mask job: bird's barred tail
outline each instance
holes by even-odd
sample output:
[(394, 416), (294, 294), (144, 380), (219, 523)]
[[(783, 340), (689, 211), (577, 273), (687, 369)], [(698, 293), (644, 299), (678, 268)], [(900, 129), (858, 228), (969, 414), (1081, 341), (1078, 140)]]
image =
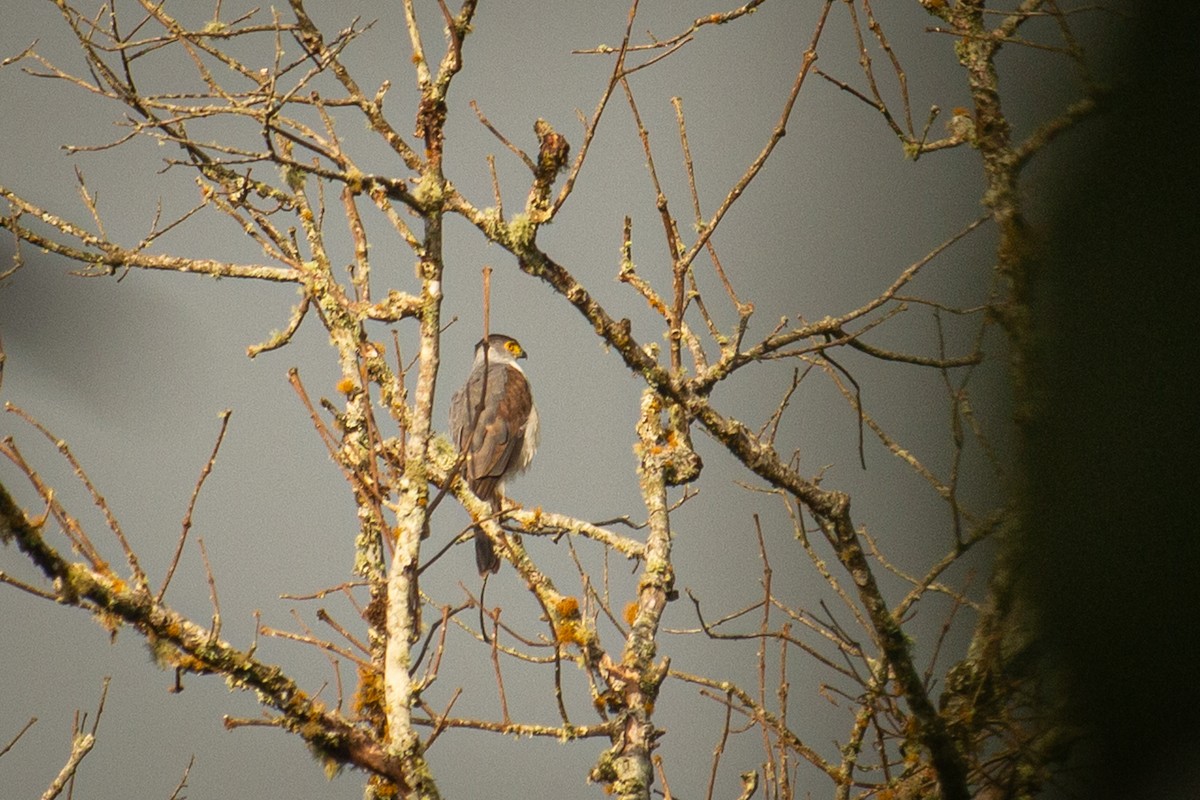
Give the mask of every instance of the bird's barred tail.
[(474, 537), (476, 561), (478, 570), (481, 575), (498, 572), (500, 565), (500, 559), (496, 554), (492, 541), (481, 528), (476, 527), (474, 531)]

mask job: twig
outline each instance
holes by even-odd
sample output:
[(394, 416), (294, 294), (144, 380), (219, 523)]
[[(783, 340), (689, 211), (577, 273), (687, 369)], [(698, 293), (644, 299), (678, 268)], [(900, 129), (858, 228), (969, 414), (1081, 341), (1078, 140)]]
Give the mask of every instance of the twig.
[(858, 452), (861, 468), (866, 471), (864, 436), (864, 419), (862, 409), (861, 386), (851, 373), (829, 355), (828, 351), (822, 351), (822, 359), (832, 366), (846, 378), (854, 388), (854, 399), (853, 406), (858, 413)]
[(652, 758), (652, 762), (659, 775), (659, 778), (663, 785), (663, 800), (674, 800), (668, 783), (665, 770), (663, 766), (663, 760), (661, 755), (655, 754)]
[(719, 692), (727, 698), (722, 703), (725, 707), (743, 714), (754, 724), (770, 727), (772, 731), (787, 747), (834, 780), (838, 780), (838, 767), (826, 760), (813, 748), (805, 743), (793, 732), (784, 726), (774, 714), (762, 707), (743, 689), (726, 681), (717, 681), (709, 678), (672, 669), (669, 676), (679, 680)]
[[(533, 160), (495, 127), (483, 113), (475, 100), (471, 100), (469, 104), (476, 114), (478, 119), (500, 142), (523, 162), (529, 169), (531, 173), (536, 172), (537, 167)], [(495, 181), (494, 162), (493, 163), (493, 186), (497, 201), (497, 207), (500, 208), (498, 188)]]
[[(433, 714), (431, 711), (431, 717), (436, 717), (436, 723), (433, 730), (430, 734), (423, 747), (426, 752), (446, 728), (445, 722), (448, 718), (450, 712), (463, 692), (462, 687), (456, 687), (454, 693), (441, 714)], [(422, 705), (428, 710), (428, 706), (422, 702)]]
[(343, 626), (332, 618), (326, 609), (321, 608), (317, 610), (317, 618), (332, 628), (365, 654), (369, 654), (370, 650), (369, 646), (361, 641)]
[[(682, 98), (674, 97), (672, 103), (675, 109), (685, 169), (688, 177), (688, 184), (693, 206), (694, 223), (698, 228), (704, 225), (704, 221), (695, 176), (695, 169), (687, 134), (682, 102)], [(747, 312), (747, 306), (739, 298), (723, 268), (710, 238), (706, 245), (716, 273), (731, 301), (740, 314)]]
[(44, 590), (26, 583), (15, 578), (5, 572), (0, 571), (0, 582), (7, 584), (13, 587), (37, 597), (52, 601), (57, 601), (57, 595), (52, 592)]
[(73, 781), (76, 772), (81, 762), (91, 751), (95, 744), (95, 737), (90, 734), (77, 734), (73, 740), (71, 752), (66, 763), (42, 795), (40, 800), (53, 800), (60, 795), (69, 782)]
[[(766, 0), (751, 0), (740, 7), (724, 12), (719, 12), (695, 19), (687, 29), (671, 37), (646, 44), (630, 46), (627, 50), (634, 52), (672, 47), (690, 36), (702, 27), (709, 25), (721, 25), (753, 13)], [(613, 52), (613, 48), (607, 47), (571, 51), (575, 54), (609, 54)]]
[(0, 757), (8, 753), (21, 737), (38, 721), (38, 717), (31, 717), (28, 721), (8, 743), (0, 751)]
[(221, 627), (221, 614), (215, 579), (203, 538), (199, 537), (197, 541), (205, 571), (210, 594), (210, 600), (213, 610), (210, 635), (214, 640), (219, 638)]
[(607, 85), (599, 100), (591, 118), (585, 125), (583, 138), (574, 162), (569, 170), (558, 195), (548, 212), (547, 217), (552, 219), (570, 195), (588, 154), (591, 143), (594, 138), (600, 120), (616, 87), (624, 72), (625, 57), (629, 47), (630, 36), (640, 0), (632, 0), (627, 18), (627, 22), (621, 44), (616, 51), (617, 56)]
[[(44, 503), (44, 510), (38, 519), (28, 521), (32, 527), (40, 529), (52, 515), (73, 547), (85, 557), (93, 568), (111, 571), (106, 560), (102, 558), (92, 541), (76, 519), (67, 512), (55, 495), (55, 490), (44, 483), (40, 476), (25, 459), (11, 437), (5, 437), (0, 444), (0, 452), (17, 466), (30, 482)], [(25, 413), (10, 402), (5, 402), (5, 410), (26, 417)]]
[[(496, 627), (490, 640), (491, 648), (491, 660), (496, 681), (498, 696), (500, 703), (503, 723), (507, 725), (511, 722), (498, 654), (498, 628), (501, 610), (498, 606), (494, 611), (490, 612), (488, 616)], [(485, 633), (485, 642), (488, 641)], [(484, 606), (480, 605), (481, 611)]]
[(82, 725), (87, 719), (80, 720), (77, 711), (75, 730), (70, 754), (66, 763), (42, 795), (40, 800), (53, 800), (73, 781), (79, 765), (95, 746), (97, 729), (102, 715), (111, 678), (105, 677), (101, 695), (90, 732), (83, 732)]
[(195, 761), (194, 753), (189, 759), (188, 763), (185, 768), (178, 784), (168, 799), (169, 800), (182, 800), (181, 793), (188, 785), (187, 781)]
[[(730, 735), (732, 714), (732, 703), (728, 701), (725, 705), (725, 711), (721, 734), (715, 747), (714, 747), (707, 791), (704, 800), (713, 800), (717, 776), (720, 762)], [(732, 701), (732, 693), (728, 693), (729, 700)]]
[(350, 650), (310, 635), (300, 634), (265, 626), (260, 629), (262, 635), (307, 644), (322, 650), (339, 655), (353, 662), (360, 667), (370, 669), (373, 665)]
[(192, 516), (200, 491), (211, 472), (227, 430), (232, 413), (232, 409), (227, 409), (219, 414), (221, 422), (217, 438), (213, 448), (201, 471), (193, 490), (182, 523), (182, 528), (173, 557), (162, 584), (155, 597), (156, 601), (161, 603), (177, 567), (189, 532), (192, 526)]
[(801, 89), (816, 57), (816, 47), (824, 28), (833, 0), (825, 0), (809, 44), (802, 57), (802, 63), (777, 123), (763, 148), (729, 192), (718, 208), (705, 224), (698, 238), (680, 260), (685, 268), (692, 263), (701, 248), (705, 246), (729, 210), (759, 173), (785, 133), (790, 116)]
[(440, 717), (434, 718), (432, 714), (430, 718), (413, 717), (413, 723), (424, 726), (486, 731), (521, 737), (543, 737), (556, 739), (563, 742), (581, 739), (613, 735), (613, 725), (608, 722), (594, 725), (566, 727), (527, 723), (492, 721), (474, 718), (458, 718)]
[(34, 427), (46, 438), (51, 441), (71, 466), (74, 473), (88, 491), (94, 503), (102, 512), (109, 528), (114, 534), (121, 546), (134, 578), (139, 585), (146, 585), (147, 579), (134, 552), (110, 507), (105, 499), (99, 492), (82, 466), (71, 451), (66, 441), (57, 437), (24, 410), (6, 403), (6, 408), (16, 414)]

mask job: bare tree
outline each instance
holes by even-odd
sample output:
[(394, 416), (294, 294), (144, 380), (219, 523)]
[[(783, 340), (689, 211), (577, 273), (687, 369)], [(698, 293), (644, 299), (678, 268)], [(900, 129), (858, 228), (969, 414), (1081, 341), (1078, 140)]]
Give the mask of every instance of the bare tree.
[[(23, 243), (75, 261), (84, 275), (121, 277), (131, 270), (161, 270), (288, 285), (300, 292), (285, 328), (249, 348), (249, 357), (286, 347), (303, 324), (326, 330), (340, 378), (337, 398), (314, 397), (297, 370), (290, 381), (351, 492), (357, 509), (354, 576), (340, 591), (359, 608), (361, 621), (345, 624), (319, 611), (329, 633), (259, 629), (324, 650), (338, 688), (338, 702), (326, 702), (259, 657), (253, 647), (240, 648), (222, 638), (218, 582), (209, 571), (212, 619), (190, 619), (164, 599), (189, 538), (194, 504), (217, 461), (229, 416), (196, 483), (170, 568), (154, 577), (67, 444), (27, 410), (7, 409), (54, 442), (103, 513), (113, 544), (84, 528), (11, 436), (0, 451), (27, 482), (36, 507), (25, 509), (0, 485), (0, 531), (43, 576), (37, 585), (0, 574), (9, 586), (90, 612), (102, 626), (132, 628), (146, 639), (163, 669), (218, 677), (255, 694), (265, 719), (227, 719), (227, 726), (272, 725), (302, 738), (329, 766), (361, 769), (371, 797), (439, 797), (438, 779), (424, 756), (433, 744), (461, 729), (552, 739), (594, 749), (595, 765), (586, 777), (619, 797), (648, 798), (657, 779), (665, 796), (686, 780), (689, 794), (716, 795), (717, 775), (739, 772), (744, 796), (804, 797), (828, 787), (835, 798), (1018, 797), (1037, 793), (1063, 758), (1067, 740), (1030, 662), (1032, 632), (1016, 599), (1014, 551), (1006, 544), (1019, 525), (1020, 482), (993, 443), (1000, 420), (980, 418), (973, 379), (992, 359), (1008, 359), (1017, 425), (1038, 412), (1026, 368), (1033, 347), (1029, 328), (1029, 269), (1034, 250), (1020, 191), (1021, 171), (1049, 144), (1096, 108), (1098, 93), (1075, 31), (1077, 17), (1054, 0), (1022, 0), (991, 9), (983, 0), (918, 0), (932, 35), (953, 37), (969, 107), (914, 109), (901, 49), (869, 0), (817, 3), (775, 123), (715, 208), (705, 208), (698, 186), (707, 164), (692, 157), (684, 99), (674, 98), (674, 131), (654, 129), (644, 119), (635, 82), (668, 65), (684, 47), (709, 47), (715, 64), (727, 29), (775, 9), (763, 0), (693, 20), (667, 37), (640, 34), (637, 0), (615, 44), (578, 53), (608, 76), (592, 110), (574, 134), (538, 119), (535, 151), (524, 133), (502, 130), (472, 103), (478, 122), (494, 134), (501, 158), (516, 157), (529, 172), (516, 189), (489, 160), (493, 196), (482, 204), (447, 179), (447, 130), (451, 87), (471, 62), (476, 6), (402, 2), (417, 97), (411, 105), (386, 103), (393, 84), (366, 86), (350, 63), (371, 24), (323, 28), (299, 0), (284, 11), (216, 9), (206, 22), (152, 0), (108, 1), (94, 11), (55, 0), (87, 63), (73, 72), (32, 48), (5, 61), (123, 108), (123, 133), (108, 144), (72, 148), (117, 152), (145, 137), (167, 146), (166, 168), (191, 172), (201, 193), (193, 208), (157, 218), (132, 244), (109, 235), (101, 203), (80, 173), (79, 188), (90, 220), (69, 219), (0, 183), (21, 269)], [(464, 221), (528, 277), (573, 309), (642, 386), (640, 407), (628, 409), (643, 509), (597, 523), (544, 507), (506, 507), (498, 516), (461, 478), (461, 459), (443, 435), (434, 402), (441, 378), (449, 219)], [(783, 148), (798, 99), (815, 86), (836, 87), (850, 105), (866, 104), (912, 162), (970, 148), (980, 155), (983, 201), (855, 308), (785, 318), (760, 330), (754, 301), (738, 288), (750, 266), (720, 251), (730, 212)], [(850, 494), (776, 443), (803, 382), (824, 381), (856, 421), (864, 469), (868, 436), (920, 478), (946, 509), (942, 553), (913, 571), (900, 543), (876, 536), (853, 516)], [(581, 193), (576, 190), (611, 107), (623, 105), (641, 144), (659, 232), (653, 238), (628, 214), (614, 274), (629, 290), (629, 310), (597, 297), (596, 284), (542, 243), (543, 230)], [(750, 542), (757, 542), (759, 598), (745, 607), (714, 609), (700, 591), (683, 598), (678, 588), (672, 518), (705, 502), (695, 441), (702, 437), (739, 464), (738, 482), (784, 510), (790, 527), (765, 526), (756, 515)], [(439, 543), (428, 536), (442, 501), (459, 503), (493, 543), (541, 613), (540, 621), (487, 606), (482, 592), (452, 602), (430, 589)], [(950, 410), (941, 452), (926, 458), (894, 432), (864, 398), (862, 359), (930, 375)], [(1000, 54), (1048, 51), (1079, 71), (1085, 89), (1021, 139), (1012, 134), (995, 62)], [(692, 687), (724, 714), (705, 768), (655, 756), (663, 731), (656, 723), (660, 691), (674, 703), (696, 703)], [(995, 244), (988, 278), (971, 306), (914, 286), (927, 267), (987, 231)], [(166, 243), (177, 228), (226, 221), (262, 251), (260, 262), (178, 255)], [(834, 747), (813, 739), (806, 720), (788, 714), (793, 669), (815, 670), (844, 731)], [(502, 711), (500, 717), (456, 716), (452, 666), (458, 658), (490, 658)], [(755, 676), (750, 684), (721, 673), (673, 667), (671, 635), (742, 648)], [(547, 714), (526, 719), (509, 715), (504, 677), (511, 670), (553, 670), (555, 690), (537, 699)], [(737, 386), (762, 386), (761, 370), (781, 371), (786, 386), (771, 413), (753, 422), (735, 405), (720, 400)], [(554, 579), (526, 539), (549, 536), (578, 569), (578, 592)], [(888, 343), (889, 330), (914, 316), (939, 332), (934, 352), (914, 352)], [(415, 277), (382, 277), (371, 262), (382, 244), (407, 248)], [(748, 771), (723, 760), (732, 737), (757, 736), (763, 745), (762, 764)], [(192, 84), (162, 86), (147, 65), (170, 56), (192, 66)], [(850, 47), (861, 73), (836, 75), (817, 66), (819, 52)], [(661, 238), (668, 267), (639, 269), (634, 239)], [(920, 653), (914, 643), (918, 608), (949, 609)], [(635, 335), (630, 319), (648, 306), (666, 346)], [(803, 578), (773, 569), (774, 553), (799, 550), (808, 565)], [(790, 598), (798, 580), (825, 587), (816, 606), (796, 605)], [(675, 196), (660, 175), (669, 160), (686, 174), (687, 194)], [(963, 481), (996, 485), (1000, 490), (982, 504), (963, 498)], [(359, 153), (382, 144), (391, 168), (373, 172)], [(673, 601), (694, 621), (685, 628), (664, 627), (664, 612)], [(608, 556), (636, 565), (636, 585), (610, 574)], [(341, 683), (347, 665), (357, 674), (353, 703), (343, 702)], [(603, 572), (576, 549), (597, 548), (605, 553)], [(438, 576), (449, 587), (471, 576)]]

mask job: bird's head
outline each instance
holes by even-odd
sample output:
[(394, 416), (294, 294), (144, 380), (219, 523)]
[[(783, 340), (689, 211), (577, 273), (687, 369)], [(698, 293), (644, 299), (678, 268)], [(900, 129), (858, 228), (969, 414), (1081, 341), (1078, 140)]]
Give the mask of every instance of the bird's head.
[(518, 359), (523, 359), (528, 356), (518, 341), (506, 335), (500, 334), (492, 334), (485, 340), (481, 340), (476, 346), (477, 357), (481, 357), (484, 347), (488, 349), (488, 360), (492, 363), (500, 363), (504, 362), (513, 363)]

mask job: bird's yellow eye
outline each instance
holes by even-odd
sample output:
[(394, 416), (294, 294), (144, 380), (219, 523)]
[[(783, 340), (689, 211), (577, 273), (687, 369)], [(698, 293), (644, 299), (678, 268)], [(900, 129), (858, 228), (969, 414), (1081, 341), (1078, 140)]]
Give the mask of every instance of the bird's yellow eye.
[(519, 357), (522, 353), (522, 349), (518, 343), (510, 340), (505, 343), (505, 348), (515, 357)]

